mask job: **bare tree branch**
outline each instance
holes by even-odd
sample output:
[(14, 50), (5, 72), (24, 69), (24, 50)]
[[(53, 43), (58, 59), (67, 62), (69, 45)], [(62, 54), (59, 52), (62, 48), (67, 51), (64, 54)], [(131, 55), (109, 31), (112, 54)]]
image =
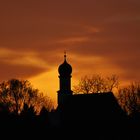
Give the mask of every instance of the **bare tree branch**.
[(81, 93), (85, 94), (94, 93), (112, 92), (114, 88), (118, 88), (119, 83), (118, 81), (118, 77), (116, 75), (112, 75), (109, 77), (105, 77), (105, 78), (99, 75), (92, 75), (91, 77), (89, 76), (85, 76), (81, 78), (78, 85), (74, 86), (73, 91), (76, 93)]

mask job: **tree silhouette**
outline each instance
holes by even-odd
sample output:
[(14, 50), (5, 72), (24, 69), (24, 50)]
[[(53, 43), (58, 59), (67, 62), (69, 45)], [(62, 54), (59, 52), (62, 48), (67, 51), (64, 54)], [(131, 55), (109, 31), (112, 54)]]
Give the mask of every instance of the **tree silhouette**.
[(4, 118), (2, 117), (5, 117), (7, 115), (8, 117), (9, 113), (9, 109), (7, 105), (5, 104), (0, 103), (0, 120)]
[(26, 117), (35, 116), (36, 114), (33, 106), (30, 106), (30, 107), (26, 104), (24, 104), (24, 106), (20, 114), (22, 116)]
[(134, 82), (132, 83), (126, 87), (119, 89), (118, 96), (118, 100), (123, 109), (127, 112), (129, 113), (127, 114), (133, 115), (138, 114), (140, 111), (140, 83), (136, 82)]
[(44, 107), (43, 107), (40, 112), (39, 119), (39, 120), (43, 127), (45, 127), (49, 125), (48, 123), (49, 121), (49, 111)]
[(0, 86), (0, 102), (3, 104), (7, 105), (9, 110), (12, 112), (14, 112), (16, 114), (20, 114), (25, 104), (26, 104), (30, 107), (31, 106), (33, 106), (36, 112), (39, 112), (43, 106), (44, 106), (49, 109), (50, 109), (52, 104), (51, 105), (51, 100), (47, 97), (42, 94), (44, 93), (40, 93), (38, 89), (34, 89), (31, 85), (29, 81), (25, 80), (21, 80), (13, 79), (6, 82), (1, 83)]
[(92, 93), (96, 93), (111, 92), (114, 90), (112, 89), (118, 88), (119, 83), (118, 81), (118, 77), (116, 75), (112, 75), (108, 77), (105, 77), (105, 78), (99, 75), (92, 75), (94, 76), (89, 77), (91, 76), (85, 76), (80, 79), (82, 80), (80, 80), (78, 85), (74, 86), (74, 90), (73, 88), (74, 93), (82, 93), (87, 94)]

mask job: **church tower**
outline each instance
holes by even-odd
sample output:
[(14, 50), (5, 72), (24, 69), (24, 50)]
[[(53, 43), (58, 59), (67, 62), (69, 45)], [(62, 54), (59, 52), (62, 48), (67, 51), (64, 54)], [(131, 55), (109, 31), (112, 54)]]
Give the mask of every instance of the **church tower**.
[(67, 59), (66, 52), (64, 55), (64, 60), (63, 64), (60, 65), (58, 69), (59, 75), (59, 84), (58, 99), (58, 105), (60, 105), (64, 103), (67, 97), (71, 96), (73, 92), (72, 93), (71, 86), (71, 79), (72, 75), (71, 77), (72, 72), (72, 68), (70, 64), (68, 64)]

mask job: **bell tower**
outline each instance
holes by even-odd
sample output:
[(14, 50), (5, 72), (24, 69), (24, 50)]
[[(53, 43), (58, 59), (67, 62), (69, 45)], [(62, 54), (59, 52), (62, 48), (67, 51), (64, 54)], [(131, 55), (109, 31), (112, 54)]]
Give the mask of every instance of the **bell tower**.
[(72, 72), (72, 68), (70, 64), (68, 64), (67, 60), (67, 56), (65, 51), (64, 56), (64, 62), (60, 65), (58, 69), (59, 75), (59, 84), (58, 99), (58, 105), (63, 104), (64, 101), (65, 103), (65, 99), (70, 96), (71, 96), (73, 92), (72, 93), (71, 86), (71, 79), (72, 75), (71, 77)]

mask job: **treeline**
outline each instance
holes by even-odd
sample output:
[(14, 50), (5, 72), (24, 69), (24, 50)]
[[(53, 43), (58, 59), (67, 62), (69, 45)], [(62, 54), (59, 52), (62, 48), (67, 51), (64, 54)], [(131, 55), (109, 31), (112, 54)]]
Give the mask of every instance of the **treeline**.
[(24, 132), (29, 132), (38, 131), (41, 129), (42, 131), (48, 129), (46, 128), (51, 128), (50, 121), (50, 117), (53, 112), (53, 103), (50, 98), (46, 96), (37, 89), (34, 89), (29, 81), (25, 80), (21, 80), (13, 79), (8, 81), (0, 83), (0, 130), (7, 132), (14, 131), (12, 130), (18, 131), (18, 130), (22, 132), (21, 128), (22, 130), (23, 128)]
[[(59, 121), (58, 110), (54, 110), (53, 107), (53, 103), (50, 98), (46, 96), (37, 89), (34, 89), (29, 81), (25, 80), (11, 79), (11, 80), (4, 82), (3, 81), (0, 85), (0, 130), (7, 132), (13, 131), (14, 130), (17, 134), (17, 130), (19, 132), (23, 132), (27, 135), (29, 133), (34, 133), (33, 135), (37, 134), (39, 132), (44, 132), (44, 134), (56, 128), (58, 129), (61, 125)], [(97, 93), (95, 94), (106, 92), (112, 92), (116, 91), (117, 92), (117, 96), (116, 97), (123, 110), (129, 115), (130, 125), (128, 126), (131, 126), (132, 130), (136, 128), (140, 129), (140, 83), (134, 82), (129, 85), (126, 87), (121, 87), (120, 88), (118, 76), (114, 75), (107, 77), (103, 77), (99, 75), (94, 75), (90, 77), (88, 76), (82, 77), (78, 85), (75, 86), (73, 90), (75, 94), (78, 93), (88, 94)]]

